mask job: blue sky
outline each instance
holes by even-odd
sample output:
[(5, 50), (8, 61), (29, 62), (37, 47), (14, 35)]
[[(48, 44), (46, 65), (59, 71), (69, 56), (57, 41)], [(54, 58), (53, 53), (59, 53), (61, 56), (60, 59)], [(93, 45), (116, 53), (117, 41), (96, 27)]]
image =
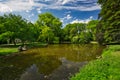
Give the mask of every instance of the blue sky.
[(46, 12), (51, 12), (54, 16), (58, 17), (62, 21), (64, 25), (68, 23), (82, 22), (86, 23), (90, 21), (92, 19), (97, 19), (99, 13), (101, 8), (100, 9), (100, 5), (97, 4), (97, 0), (0, 0), (0, 15), (4, 15), (2, 14), (7, 13), (5, 14), (10, 13), (18, 14), (22, 16), (28, 20), (32, 22), (35, 22), (37, 20), (38, 16), (38, 14), (40, 14)]

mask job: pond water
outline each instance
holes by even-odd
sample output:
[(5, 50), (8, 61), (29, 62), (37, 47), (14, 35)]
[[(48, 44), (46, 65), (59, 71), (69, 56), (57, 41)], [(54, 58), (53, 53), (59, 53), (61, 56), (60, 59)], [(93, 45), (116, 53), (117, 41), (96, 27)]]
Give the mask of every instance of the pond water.
[(102, 46), (89, 44), (85, 45), (73, 44), (60, 44), (58, 45), (48, 45), (47, 47), (31, 49), (17, 54), (4, 57), (1, 57), (0, 60), (0, 80), (69, 80), (69, 78), (77, 72), (78, 72), (80, 68), (84, 66), (89, 61), (96, 59), (96, 57), (100, 56), (102, 51), (104, 47)]

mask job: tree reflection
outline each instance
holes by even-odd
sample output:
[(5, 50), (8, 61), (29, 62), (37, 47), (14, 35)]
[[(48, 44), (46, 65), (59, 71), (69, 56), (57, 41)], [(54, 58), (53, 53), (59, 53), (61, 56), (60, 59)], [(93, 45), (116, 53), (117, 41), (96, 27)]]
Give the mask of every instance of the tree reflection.
[[(49, 45), (48, 47), (32, 49), (31, 49), (27, 51), (19, 53), (21, 54), (7, 56), (0, 59), (0, 79), (3, 80), (17, 80), (21, 79), (25, 80), (26, 78), (28, 79), (30, 75), (31, 76), (36, 76), (36, 78), (32, 77), (37, 80), (37, 79), (42, 78), (37, 76), (42, 76), (41, 75), (41, 74), (45, 76), (47, 75), (48, 80), (57, 77), (52, 77), (58, 75), (58, 76), (62, 75), (61, 76), (67, 75), (66, 76), (62, 78), (65, 78), (69, 76), (69, 73), (72, 74), (77, 71), (78, 71), (79, 67), (83, 66), (85, 62), (95, 59), (97, 58), (95, 57), (101, 55), (101, 53), (104, 47), (103, 47), (96, 45), (89, 45), (67, 44), (62, 44), (58, 45)], [(24, 76), (28, 76), (28, 77), (24, 78)], [(22, 76), (20, 75), (23, 74)], [(61, 79), (62, 77), (59, 79)], [(32, 74), (33, 73), (35, 74)], [(51, 77), (53, 78), (50, 78)]]

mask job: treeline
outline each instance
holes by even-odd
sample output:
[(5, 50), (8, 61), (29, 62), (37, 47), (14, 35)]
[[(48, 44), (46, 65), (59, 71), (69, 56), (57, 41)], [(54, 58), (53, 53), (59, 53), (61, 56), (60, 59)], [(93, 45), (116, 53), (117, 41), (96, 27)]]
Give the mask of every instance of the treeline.
[(21, 17), (20, 15), (8, 14), (9, 15), (0, 16), (0, 41), (1, 45), (3, 43), (12, 43), (17, 44), (15, 43), (21, 41), (23, 43), (26, 41), (35, 41), (36, 34), (34, 25), (30, 22), (29, 22)]
[[(70, 23), (63, 27), (62, 24), (62, 23), (59, 18), (56, 17), (50, 13), (46, 13), (40, 14), (38, 16), (38, 20), (34, 23), (32, 23), (23, 18), (19, 15), (11, 14), (0, 16), (0, 42), (1, 44), (6, 43), (12, 43), (17, 44), (15, 43), (22, 42), (23, 44), (26, 42), (35, 42), (54, 43), (60, 43), (64, 42), (77, 43), (88, 43), (91, 41), (97, 41), (101, 44), (118, 43), (120, 43), (120, 7), (119, 0), (117, 1), (112, 0), (112, 4), (110, 1), (107, 1), (99, 0), (98, 3), (101, 4), (102, 9), (99, 15), (99, 20), (92, 20), (88, 23), (74, 23), (72, 24)], [(110, 4), (111, 6), (108, 5)]]
[(100, 20), (98, 25), (97, 26), (97, 39), (100, 44), (112, 44), (110, 43), (114, 44), (118, 44), (119, 43), (120, 45), (120, 0), (98, 0), (98, 2), (101, 6), (101, 8), (102, 8), (100, 13), (99, 16), (99, 20)]
[(57, 18), (50, 13), (43, 13), (38, 16), (38, 19), (34, 24), (30, 22), (25, 19), (24, 19), (19, 15), (11, 14), (0, 16), (0, 42), (1, 44), (6, 43), (13, 43), (15, 44), (19, 42), (25, 43), (26, 42), (37, 42), (54, 43), (68, 42), (75, 43), (88, 43), (93, 40), (96, 40), (95, 36), (96, 32), (96, 25), (98, 22), (97, 20), (93, 20), (91, 21), (87, 24), (83, 23), (79, 23), (67, 24), (63, 29), (62, 24), (62, 23), (59, 18)]

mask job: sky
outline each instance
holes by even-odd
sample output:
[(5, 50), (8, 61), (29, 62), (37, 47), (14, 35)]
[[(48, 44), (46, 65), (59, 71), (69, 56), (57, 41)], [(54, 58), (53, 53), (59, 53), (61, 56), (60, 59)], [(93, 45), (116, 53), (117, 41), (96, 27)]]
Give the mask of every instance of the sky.
[(62, 23), (63, 21), (63, 25), (65, 25), (69, 23), (86, 23), (90, 21), (90, 20), (97, 19), (98, 17), (98, 15), (101, 9), (100, 5), (97, 4), (97, 0), (0, 0), (0, 15), (11, 13), (18, 15), (20, 15), (24, 18), (25, 18), (30, 21), (34, 23), (38, 18), (38, 15), (42, 13), (48, 12), (52, 13), (55, 17), (58, 17), (61, 21)]

